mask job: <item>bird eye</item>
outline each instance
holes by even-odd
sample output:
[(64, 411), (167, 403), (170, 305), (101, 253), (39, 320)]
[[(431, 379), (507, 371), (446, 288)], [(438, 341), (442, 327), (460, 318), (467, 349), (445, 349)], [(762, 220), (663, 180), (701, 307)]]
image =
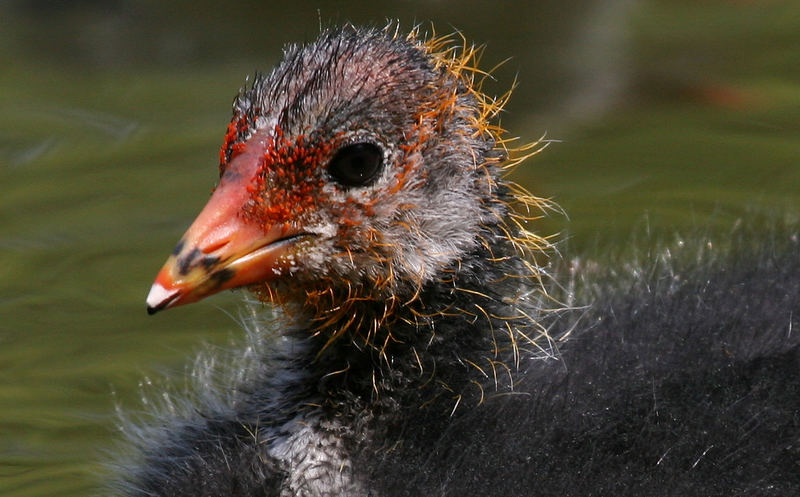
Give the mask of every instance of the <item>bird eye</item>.
[(383, 155), (379, 147), (371, 143), (355, 143), (339, 149), (328, 165), (328, 172), (335, 181), (344, 186), (365, 186), (375, 180), (381, 171)]

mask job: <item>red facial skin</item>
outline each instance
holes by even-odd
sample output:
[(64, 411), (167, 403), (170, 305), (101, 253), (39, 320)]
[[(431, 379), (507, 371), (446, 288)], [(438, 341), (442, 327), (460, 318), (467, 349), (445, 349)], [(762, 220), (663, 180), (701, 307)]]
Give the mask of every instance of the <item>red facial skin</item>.
[(303, 135), (290, 142), (285, 140), (279, 129), (255, 131), (245, 142), (231, 142), (246, 132), (246, 123), (235, 119), (230, 126), (221, 153), (221, 179), (210, 200), (187, 231), (157, 276), (147, 300), (148, 310), (151, 314), (164, 309), (194, 302), (222, 290), (271, 280), (283, 274), (292, 261), (288, 257), (299, 242), (313, 235), (302, 232), (298, 223), (320, 200), (322, 185), (319, 167), (331, 152), (333, 144), (326, 143), (305, 147)]

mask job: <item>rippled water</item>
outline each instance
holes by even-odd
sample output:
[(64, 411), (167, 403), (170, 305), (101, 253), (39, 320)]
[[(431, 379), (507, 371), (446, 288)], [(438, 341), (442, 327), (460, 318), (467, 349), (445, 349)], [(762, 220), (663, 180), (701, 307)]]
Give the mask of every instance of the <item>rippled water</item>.
[(306, 3), (289, 9), (253, 1), (222, 11), (210, 1), (172, 4), (85, 1), (73, 3), (18, 1), (0, 5), (0, 495), (82, 495), (100, 491), (105, 459), (115, 440), (115, 404), (139, 410), (139, 382), (170, 376), (179, 381), (186, 363), (203, 341), (225, 345), (235, 334), (236, 295), (228, 294), (148, 319), (142, 302), (157, 269), (205, 199), (215, 181), (218, 147), (230, 114), (229, 103), (247, 73), (273, 65), (283, 42), (312, 39), (319, 30), (319, 19), (366, 21), (397, 17), (406, 28), (416, 20), (433, 20), (441, 32), (458, 25), (468, 38), (487, 44), (486, 68), (513, 56), (497, 73), (499, 94), (519, 72), (519, 85), (502, 124), (527, 141), (546, 135), (559, 141), (517, 170), (517, 179), (539, 195), (555, 198), (570, 216), (554, 215), (541, 224), (542, 231), (569, 233), (568, 253), (620, 250), (640, 227), (665, 234), (694, 227), (727, 230), (739, 216), (761, 211), (794, 218), (800, 214), (800, 56), (800, 10), (795, 2), (583, 1), (566, 11), (561, 2), (515, 3), (469, 9), (454, 1), (389, 3), (375, 2), (335, 12)]

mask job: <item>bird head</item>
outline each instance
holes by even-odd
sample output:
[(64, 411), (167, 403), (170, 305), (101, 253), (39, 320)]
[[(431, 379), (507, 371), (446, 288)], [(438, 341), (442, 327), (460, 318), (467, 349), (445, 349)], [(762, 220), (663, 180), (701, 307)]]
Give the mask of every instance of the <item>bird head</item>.
[(227, 288), (247, 286), (265, 300), (308, 307), (323, 320), (341, 319), (349, 303), (386, 301), (385, 309), (412, 301), (423, 286), (461, 263), (465, 255), (487, 241), (480, 238), (481, 226), (501, 222), (507, 213), (497, 178), (507, 157), (500, 143), (499, 129), (488, 123), (502, 108), (502, 103), (484, 96), (475, 85), (475, 48), (453, 46), (449, 39), (421, 40), (416, 32), (404, 38), (387, 31), (346, 28), (326, 32), (314, 43), (286, 48), (282, 62), (267, 76), (258, 75), (235, 99), (233, 116), (220, 153), (220, 181), (206, 206), (179, 242), (157, 277), (147, 300), (149, 313), (192, 302)]

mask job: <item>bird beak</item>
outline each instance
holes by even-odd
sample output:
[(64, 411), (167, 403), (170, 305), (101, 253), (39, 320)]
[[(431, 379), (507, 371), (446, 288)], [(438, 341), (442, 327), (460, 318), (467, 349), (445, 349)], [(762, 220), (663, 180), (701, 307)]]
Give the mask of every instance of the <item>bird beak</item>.
[(225, 174), (207, 204), (182, 238), (158, 274), (147, 298), (147, 308), (149, 315), (167, 308), (194, 302), (223, 290), (274, 279), (283, 274), (292, 263), (291, 256), (297, 243), (307, 237), (289, 224), (265, 226), (240, 214), (242, 206), (250, 199), (246, 182), (253, 177), (260, 154), (268, 144), (263, 139), (231, 161)]

